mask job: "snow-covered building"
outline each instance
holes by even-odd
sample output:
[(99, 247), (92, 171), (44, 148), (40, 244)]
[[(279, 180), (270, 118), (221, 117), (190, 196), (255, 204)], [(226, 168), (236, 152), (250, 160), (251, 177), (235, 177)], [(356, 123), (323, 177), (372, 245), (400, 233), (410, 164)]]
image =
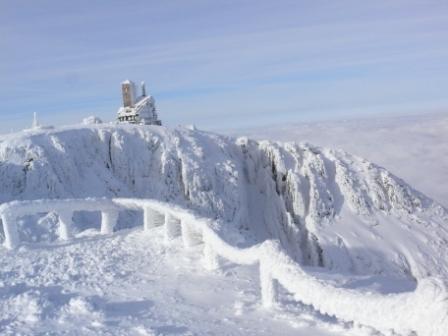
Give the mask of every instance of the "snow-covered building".
[(151, 95), (147, 95), (144, 81), (141, 84), (141, 95), (137, 97), (137, 92), (135, 83), (129, 80), (122, 82), (123, 106), (118, 109), (118, 122), (123, 123), (141, 124), (150, 125), (161, 125), (161, 122), (158, 118), (155, 105), (155, 100)]

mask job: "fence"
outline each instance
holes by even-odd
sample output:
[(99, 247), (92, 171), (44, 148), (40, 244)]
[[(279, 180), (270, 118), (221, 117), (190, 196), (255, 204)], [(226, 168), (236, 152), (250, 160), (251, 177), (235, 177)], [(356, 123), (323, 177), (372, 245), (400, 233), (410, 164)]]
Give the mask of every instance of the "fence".
[(169, 242), (179, 235), (186, 249), (199, 244), (203, 244), (205, 267), (210, 270), (219, 268), (221, 257), (241, 265), (258, 264), (259, 268), (262, 304), (267, 309), (277, 304), (278, 284), (294, 295), (297, 300), (312, 306), (323, 314), (333, 315), (342, 320), (370, 326), (382, 332), (394, 331), (401, 334), (408, 335), (414, 332), (421, 336), (445, 336), (448, 329), (448, 293), (446, 285), (442, 280), (435, 278), (427, 278), (419, 281), (416, 289), (412, 292), (383, 295), (378, 293), (358, 291), (334, 286), (309, 274), (297, 263), (286, 254), (277, 241), (269, 240), (257, 245), (244, 249), (233, 246), (224, 241), (219, 234), (219, 222), (198, 216), (191, 211), (170, 204), (148, 199), (102, 198), (89, 198), (85, 199), (17, 201), (0, 205), (0, 214), (5, 235), (5, 248), (12, 249), (20, 244), (16, 223), (17, 217), (52, 211), (59, 215), (59, 236), (66, 241), (72, 237), (72, 216), (74, 211), (101, 211), (101, 234), (112, 234), (120, 211), (130, 209), (143, 211), (143, 222), (144, 230), (150, 230), (154, 227), (163, 225), (165, 241)]

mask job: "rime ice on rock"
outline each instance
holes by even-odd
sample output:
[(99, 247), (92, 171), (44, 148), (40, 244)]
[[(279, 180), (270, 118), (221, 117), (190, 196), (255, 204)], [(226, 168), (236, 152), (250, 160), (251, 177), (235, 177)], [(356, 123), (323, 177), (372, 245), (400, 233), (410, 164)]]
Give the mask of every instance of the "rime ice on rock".
[[(31, 132), (0, 138), (0, 202), (23, 199), (105, 196), (128, 196), (163, 199), (176, 204), (187, 204), (208, 217), (224, 219), (231, 227), (247, 229), (254, 233), (255, 239), (279, 239), (283, 246), (294, 259), (308, 266), (320, 266), (332, 271), (362, 275), (383, 274), (399, 277), (423, 278), (430, 274), (448, 277), (448, 267), (445, 257), (448, 253), (448, 211), (416, 191), (404, 182), (382, 168), (342, 151), (323, 149), (306, 144), (258, 142), (244, 138), (238, 140), (205, 132), (178, 128), (173, 130), (163, 127), (124, 127), (102, 124), (84, 126), (66, 127), (49, 132)], [(182, 223), (168, 218), (166, 240), (170, 241), (182, 228)], [(188, 222), (182, 230), (188, 234)]]
[(85, 118), (81, 122), (85, 125), (102, 124), (104, 122), (98, 117), (94, 116), (90, 116)]
[(159, 119), (156, 111), (154, 98), (150, 95), (146, 94), (145, 82), (141, 82), (141, 96), (137, 96), (136, 87), (135, 83), (129, 80), (125, 80), (122, 84), (123, 107), (119, 107), (117, 122), (124, 123), (152, 125), (161, 125), (161, 121)]

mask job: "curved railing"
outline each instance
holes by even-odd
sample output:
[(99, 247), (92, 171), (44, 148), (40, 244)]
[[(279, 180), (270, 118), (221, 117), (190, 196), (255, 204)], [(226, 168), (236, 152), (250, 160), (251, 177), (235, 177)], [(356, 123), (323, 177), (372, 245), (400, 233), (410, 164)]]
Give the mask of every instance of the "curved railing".
[(16, 223), (17, 217), (45, 212), (56, 212), (59, 216), (59, 233), (61, 239), (70, 239), (72, 235), (72, 216), (74, 211), (102, 211), (101, 234), (112, 234), (120, 210), (134, 209), (143, 211), (144, 230), (149, 230), (156, 226), (163, 225), (165, 238), (167, 242), (180, 235), (186, 248), (203, 243), (205, 267), (210, 270), (219, 268), (219, 256), (237, 264), (248, 265), (257, 263), (259, 267), (262, 303), (266, 308), (272, 307), (276, 303), (278, 283), (293, 294), (297, 300), (312, 306), (317, 310), (325, 314), (333, 315), (344, 321), (351, 321), (372, 327), (380, 331), (387, 332), (391, 330), (406, 336), (415, 332), (420, 336), (446, 336), (448, 329), (448, 293), (446, 285), (441, 279), (429, 278), (420, 280), (415, 291), (410, 292), (385, 295), (371, 292), (362, 292), (351, 289), (340, 288), (316, 278), (304, 271), (302, 267), (286, 254), (277, 241), (269, 240), (249, 248), (239, 248), (226, 243), (219, 235), (220, 222), (198, 216), (189, 210), (154, 200), (117, 198), (113, 199), (97, 198), (82, 199), (17, 201), (0, 205), (0, 211), (5, 237), (4, 246), (11, 249), (20, 244)]

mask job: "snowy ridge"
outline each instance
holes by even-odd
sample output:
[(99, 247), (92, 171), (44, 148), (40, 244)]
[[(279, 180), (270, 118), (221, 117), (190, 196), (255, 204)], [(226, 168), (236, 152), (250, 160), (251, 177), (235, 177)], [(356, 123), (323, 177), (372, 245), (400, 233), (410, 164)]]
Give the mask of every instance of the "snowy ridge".
[[(446, 285), (441, 279), (429, 278), (420, 280), (415, 292), (384, 295), (376, 293), (363, 293), (353, 290), (335, 287), (306, 273), (301, 266), (285, 253), (278, 241), (269, 240), (248, 248), (238, 248), (227, 243), (221, 237), (222, 222), (198, 216), (191, 211), (177, 206), (153, 200), (133, 199), (101, 199), (39, 200), (35, 201), (13, 202), (0, 206), (0, 212), (5, 232), (12, 232), (17, 229), (14, 222), (18, 217), (35, 212), (56, 211), (60, 214), (70, 214), (60, 225), (67, 226), (74, 210), (102, 210), (103, 214), (111, 211), (116, 214), (119, 209), (142, 209), (144, 213), (144, 228), (148, 230), (159, 224), (163, 224), (168, 235), (173, 235), (173, 219), (177, 220), (185, 247), (203, 243), (205, 264), (207, 268), (212, 269), (219, 267), (218, 255), (235, 263), (246, 265), (259, 264), (260, 280), (263, 305), (268, 308), (275, 304), (277, 282), (294, 294), (296, 299), (312, 306), (324, 314), (333, 315), (340, 319), (360, 323), (384, 332), (391, 330), (404, 334), (415, 332), (423, 336), (442, 336), (448, 328), (448, 290)], [(104, 233), (103, 226), (108, 227), (107, 233), (112, 233), (117, 216), (104, 216), (101, 233)], [(20, 241), (12, 239), (10, 248), (16, 246)], [(164, 221), (159, 221), (161, 215)], [(70, 239), (66, 235), (63, 239)]]
[(259, 142), (243, 138), (237, 139), (210, 133), (182, 128), (170, 129), (164, 127), (97, 124), (27, 132), (0, 137), (0, 202), (29, 199), (105, 197), (135, 197), (156, 199), (189, 208), (206, 217), (222, 220), (231, 228), (238, 230), (247, 246), (268, 239), (278, 239), (292, 258), (303, 265), (323, 267), (334, 272), (363, 275), (382, 274), (414, 279), (436, 276), (448, 277), (448, 266), (444, 258), (448, 253), (448, 213), (443, 207), (426, 197), (386, 170), (360, 158), (341, 151), (316, 147), (309, 144)]

